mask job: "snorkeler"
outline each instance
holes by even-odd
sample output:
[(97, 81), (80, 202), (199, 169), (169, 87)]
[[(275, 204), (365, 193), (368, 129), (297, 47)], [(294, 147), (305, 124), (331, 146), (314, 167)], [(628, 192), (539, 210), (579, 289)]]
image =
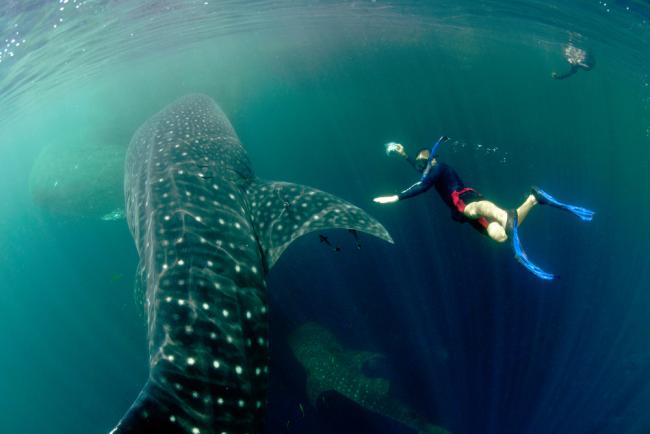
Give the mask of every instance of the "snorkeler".
[(571, 66), (567, 72), (560, 74), (554, 71), (551, 75), (552, 78), (559, 80), (567, 78), (575, 74), (580, 69), (588, 71), (592, 69), (595, 65), (595, 60), (592, 54), (583, 49), (577, 47), (569, 43), (564, 49), (564, 55), (567, 61)]
[(445, 204), (451, 209), (453, 220), (463, 223), (467, 222), (481, 233), (500, 243), (510, 240), (516, 260), (537, 276), (547, 280), (553, 279), (554, 275), (544, 271), (530, 261), (521, 246), (518, 234), (518, 225), (522, 223), (532, 208), (537, 204), (547, 205), (570, 212), (584, 221), (591, 221), (594, 213), (587, 209), (559, 202), (547, 193), (536, 187), (532, 187), (531, 193), (517, 209), (504, 210), (487, 200), (473, 188), (466, 187), (455, 170), (448, 165), (437, 161), (437, 148), (449, 139), (443, 136), (435, 143), (430, 151), (426, 148), (419, 151), (414, 162), (407, 154), (403, 146), (397, 143), (386, 144), (387, 155), (398, 155), (407, 160), (418, 172), (422, 173), (420, 180), (407, 189), (396, 195), (378, 197), (373, 200), (381, 204), (392, 203), (419, 195), (434, 187)]

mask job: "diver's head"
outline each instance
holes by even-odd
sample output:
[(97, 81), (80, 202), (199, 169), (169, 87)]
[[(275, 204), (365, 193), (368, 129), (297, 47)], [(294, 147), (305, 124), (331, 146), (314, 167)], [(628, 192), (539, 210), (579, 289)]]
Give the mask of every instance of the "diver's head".
[[(422, 148), (417, 154), (415, 161), (415, 167), (418, 172), (423, 173), (426, 168), (430, 155), (430, 150), (426, 148)], [(431, 162), (432, 166), (436, 164), (436, 160), (434, 157)]]

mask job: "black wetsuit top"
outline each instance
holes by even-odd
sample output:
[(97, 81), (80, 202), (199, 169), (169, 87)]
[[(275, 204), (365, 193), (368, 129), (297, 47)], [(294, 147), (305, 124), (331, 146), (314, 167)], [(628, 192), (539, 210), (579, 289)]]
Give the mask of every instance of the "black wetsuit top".
[[(485, 218), (474, 219), (470, 219), (465, 216), (463, 212), (465, 206), (472, 202), (482, 200), (482, 196), (475, 190), (471, 188), (467, 188), (455, 170), (450, 166), (444, 163), (438, 163), (433, 167), (428, 165), (420, 180), (409, 188), (398, 194), (399, 200), (410, 198), (427, 191), (433, 186), (443, 201), (450, 209), (452, 219), (460, 223), (468, 223), (483, 235), (487, 235), (487, 227), (489, 223)], [(456, 198), (457, 203), (453, 202)]]
[(466, 187), (463, 182), (455, 170), (447, 164), (438, 162), (434, 167), (428, 166), (424, 172), (420, 180), (407, 189), (398, 194), (399, 200), (410, 198), (427, 191), (433, 186), (447, 206), (454, 210), (456, 210), (452, 197), (452, 192), (461, 190)]

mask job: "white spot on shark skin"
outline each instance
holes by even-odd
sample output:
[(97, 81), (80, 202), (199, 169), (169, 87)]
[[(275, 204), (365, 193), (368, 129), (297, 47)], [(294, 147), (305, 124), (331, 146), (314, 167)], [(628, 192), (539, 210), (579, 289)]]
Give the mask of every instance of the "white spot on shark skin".
[(225, 223), (224, 219), (220, 218), (218, 220), (219, 224), (224, 225)]
[(170, 422), (174, 423), (176, 421), (176, 417), (173, 415), (171, 415), (169, 419), (170, 421)]
[(169, 303), (170, 302), (173, 300), (171, 296), (167, 296), (165, 299), (165, 301)]
[(239, 400), (238, 402), (238, 406), (241, 408), (242, 408), (246, 405), (245, 404), (243, 400)]
[(236, 373), (239, 375), (241, 375), (243, 371), (242, 367), (238, 365), (235, 368)]
[(252, 317), (252, 315), (250, 311), (246, 311), (246, 317), (247, 319), (251, 319)]
[(223, 309), (222, 312), (223, 316), (227, 318), (229, 315), (229, 311), (227, 309)]
[(190, 357), (187, 360), (187, 364), (191, 366), (193, 366), (196, 362), (196, 360), (194, 358)]
[(214, 360), (213, 362), (213, 366), (215, 369), (219, 369), (220, 367), (220, 362), (218, 360)]
[(208, 310), (209, 309), (209, 305), (207, 303), (203, 303), (202, 306), (204, 310)]
[(181, 299), (178, 300), (178, 305), (183, 306), (185, 304), (185, 300)]
[(192, 434), (200, 434), (200, 432), (199, 428), (195, 427), (193, 427), (192, 430)]
[(181, 259), (177, 261), (177, 263), (179, 266), (183, 266), (185, 264), (184, 260)]
[[(217, 403), (220, 405), (223, 405), (224, 403), (224, 399), (220, 397), (217, 399)], [(225, 432), (222, 432), (222, 434), (225, 434)]]

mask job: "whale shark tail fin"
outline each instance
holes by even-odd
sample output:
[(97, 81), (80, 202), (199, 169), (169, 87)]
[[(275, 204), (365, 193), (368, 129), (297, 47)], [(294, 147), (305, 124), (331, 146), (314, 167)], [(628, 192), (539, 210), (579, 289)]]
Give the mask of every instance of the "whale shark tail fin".
[(359, 208), (331, 194), (301, 185), (283, 182), (268, 182), (259, 180), (251, 184), (247, 191), (255, 231), (264, 254), (266, 267), (270, 269), (292, 241), (303, 235), (314, 231), (326, 229), (351, 229), (367, 233), (392, 243), (392, 239), (387, 231), (381, 224)]

